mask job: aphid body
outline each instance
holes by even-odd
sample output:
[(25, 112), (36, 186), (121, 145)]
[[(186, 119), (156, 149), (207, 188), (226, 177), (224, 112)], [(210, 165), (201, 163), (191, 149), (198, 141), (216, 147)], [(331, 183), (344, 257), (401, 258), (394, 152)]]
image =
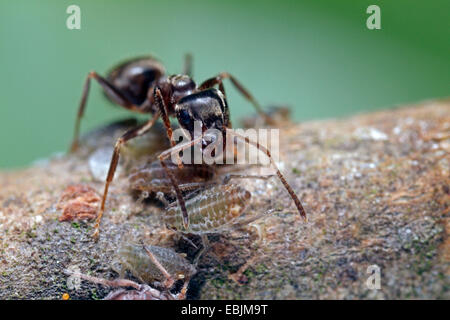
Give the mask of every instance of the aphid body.
[(183, 223), (183, 217), (181, 213), (181, 209), (176, 202), (170, 205), (166, 210), (162, 217), (162, 221), (167, 227), (184, 233), (201, 235), (218, 232), (229, 229), (238, 219), (242, 215), (249, 203), (251, 197), (251, 193), (238, 185), (228, 184), (214, 186), (202, 192), (186, 201), (186, 208), (189, 213), (190, 221), (189, 225), (186, 229)]
[[(129, 176), (129, 180), (131, 189), (143, 192), (150, 194), (160, 192), (167, 194), (173, 192), (173, 188), (171, 184), (170, 179), (165, 169), (161, 165), (160, 161), (155, 161), (133, 170)], [(180, 183), (180, 189), (183, 191), (188, 191), (196, 189), (212, 179), (216, 175), (214, 166), (198, 165), (185, 165), (181, 169), (177, 165), (170, 161), (165, 161), (166, 165)]]
[[(141, 284), (134, 281), (122, 278), (111, 280), (96, 277), (69, 270), (64, 271), (69, 275), (76, 277), (92, 282), (111, 287), (122, 287), (111, 292), (103, 299), (108, 300), (164, 300), (185, 299), (189, 280), (196, 271), (195, 267), (177, 253), (171, 249), (162, 247), (140, 244), (135, 244), (127, 243), (119, 249), (118, 254), (122, 267), (119, 273), (123, 273), (124, 270), (129, 270), (135, 277), (140, 279), (143, 283)], [(170, 290), (176, 280), (184, 279), (184, 284), (179, 293), (172, 293)], [(132, 287), (134, 289), (129, 290), (124, 288)], [(155, 287), (150, 286), (151, 282)]]
[[(131, 272), (136, 278), (145, 283), (162, 282), (167, 278), (155, 263), (141, 244), (125, 243), (118, 251), (118, 256), (123, 268)], [(183, 257), (171, 249), (157, 246), (147, 245), (144, 247), (147, 249), (174, 280), (185, 279), (187, 282), (196, 272), (196, 268)]]

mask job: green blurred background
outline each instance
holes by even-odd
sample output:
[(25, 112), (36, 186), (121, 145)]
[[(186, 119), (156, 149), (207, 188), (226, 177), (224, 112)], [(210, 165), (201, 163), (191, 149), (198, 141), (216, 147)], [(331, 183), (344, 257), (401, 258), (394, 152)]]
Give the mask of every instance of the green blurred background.
[[(199, 82), (221, 71), (227, 71), (237, 76), (262, 104), (283, 103), (293, 107), (295, 118), (300, 121), (341, 116), (432, 98), (449, 96), (450, 80), (450, 1), (372, 0), (244, 1), (240, 0), (208, 1), (46, 1), (0, 0), (0, 151), (0, 168), (19, 167), (57, 151), (67, 151), (72, 135), (74, 122), (83, 82), (88, 71), (95, 70), (102, 74), (122, 59), (150, 53), (161, 59), (169, 73), (181, 72), (185, 52), (191, 52), (194, 57), (194, 77)], [(86, 116), (82, 124), (83, 133), (100, 124), (130, 115), (127, 111), (111, 107), (101, 93), (98, 85), (93, 83)], [(230, 107), (234, 120), (254, 111), (227, 83)], [(382, 30), (366, 29), (367, 8), (371, 3), (381, 6)], [(81, 6), (81, 30), (67, 30), (66, 25), (66, 8), (72, 4)]]

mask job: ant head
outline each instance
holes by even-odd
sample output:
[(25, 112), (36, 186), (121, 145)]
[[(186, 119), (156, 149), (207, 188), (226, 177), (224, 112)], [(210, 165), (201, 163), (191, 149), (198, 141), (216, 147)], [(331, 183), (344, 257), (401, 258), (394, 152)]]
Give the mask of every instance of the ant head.
[(180, 99), (175, 108), (176, 116), (181, 127), (186, 130), (194, 137), (194, 125), (196, 121), (201, 122), (202, 133), (203, 132), (209, 129), (215, 129), (223, 131), (225, 126), (227, 125), (225, 111), (227, 108), (225, 99), (222, 93), (216, 89), (208, 89), (190, 95)]
[(173, 75), (168, 78), (168, 80), (170, 84), (172, 95), (172, 101), (173, 103), (177, 103), (180, 99), (191, 94), (195, 90), (196, 86), (195, 82), (187, 75)]

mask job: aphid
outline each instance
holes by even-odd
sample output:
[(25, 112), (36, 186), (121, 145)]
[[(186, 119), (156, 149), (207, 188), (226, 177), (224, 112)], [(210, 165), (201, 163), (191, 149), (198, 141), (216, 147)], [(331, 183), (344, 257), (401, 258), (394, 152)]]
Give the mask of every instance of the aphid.
[[(129, 176), (130, 187), (133, 190), (139, 191), (145, 194), (144, 198), (160, 192), (164, 194), (168, 194), (174, 192), (169, 177), (159, 161), (155, 161), (132, 170), (131, 174)], [(170, 161), (166, 161), (166, 166), (172, 173), (180, 183), (180, 191), (191, 191), (203, 187), (216, 176), (216, 172), (215, 167), (203, 165), (185, 165), (181, 169), (177, 165)]]
[(231, 184), (220, 184), (204, 190), (188, 198), (186, 202), (186, 208), (189, 212), (190, 222), (188, 227), (185, 226), (181, 212), (181, 208), (174, 202), (167, 207), (165, 212), (161, 217), (161, 221), (168, 229), (185, 234), (192, 234), (201, 236), (203, 246), (194, 259), (195, 265), (209, 246), (207, 234), (227, 232), (239, 226), (244, 226), (274, 211), (273, 209), (261, 214), (251, 217), (245, 219), (243, 215), (250, 202), (251, 197), (251, 193), (239, 185)]
[[(185, 258), (171, 249), (157, 246), (126, 243), (118, 251), (118, 258), (122, 266), (121, 274), (125, 270), (129, 271), (137, 278), (141, 281), (146, 283), (150, 283), (167, 281), (168, 275), (175, 280), (188, 280), (194, 275), (196, 271), (195, 267), (188, 262)], [(170, 287), (174, 281), (171, 281), (168, 286)]]
[(200, 235), (219, 232), (229, 229), (241, 216), (249, 204), (251, 197), (251, 193), (238, 185), (230, 184), (218, 185), (204, 190), (186, 201), (186, 208), (189, 212), (190, 222), (187, 228), (183, 222), (183, 217), (181, 213), (181, 209), (175, 202), (166, 208), (166, 212), (161, 216), (162, 222), (169, 228), (184, 233)]
[[(77, 276), (88, 281), (112, 287), (132, 287), (133, 290), (120, 289), (110, 292), (105, 298), (105, 300), (166, 300), (183, 299), (185, 298), (190, 278), (196, 273), (196, 268), (184, 258), (174, 251), (168, 248), (127, 243), (119, 249), (118, 254), (119, 259), (122, 264), (121, 274), (127, 269), (137, 278), (144, 283), (142, 284), (126, 279), (121, 279), (109, 280), (73, 272), (66, 270), (66, 272), (72, 276)], [(176, 294), (169, 292), (176, 280), (184, 280), (184, 284), (179, 293)], [(157, 289), (149, 284), (160, 287)]]
[[(226, 167), (202, 165), (185, 165), (181, 168), (169, 160), (165, 164), (167, 169), (171, 171), (172, 173), (180, 183), (179, 188), (183, 193), (192, 192), (216, 184), (223, 183), (227, 183), (234, 178), (239, 178), (268, 179), (273, 175), (246, 175), (234, 173), (241, 170), (238, 166)], [(153, 161), (137, 168), (133, 169), (129, 176), (129, 181), (131, 189), (141, 193), (140, 198), (144, 199), (151, 196), (155, 196), (164, 203), (167, 204), (166, 195), (171, 201), (175, 195), (169, 176), (166, 170), (159, 161)]]

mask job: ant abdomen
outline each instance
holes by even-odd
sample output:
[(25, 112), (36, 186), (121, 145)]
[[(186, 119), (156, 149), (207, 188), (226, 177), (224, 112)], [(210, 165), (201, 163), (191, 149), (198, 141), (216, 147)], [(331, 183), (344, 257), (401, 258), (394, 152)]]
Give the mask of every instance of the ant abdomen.
[[(162, 64), (153, 57), (147, 56), (149, 57), (140, 57), (125, 61), (114, 68), (108, 73), (107, 80), (125, 96), (128, 100), (137, 105), (141, 105), (146, 100), (149, 89), (151, 87), (165, 74), (165, 70)], [(109, 91), (105, 91), (106, 96), (114, 103), (115, 97), (110, 95)]]
[(248, 205), (251, 197), (251, 193), (238, 185), (227, 184), (214, 186), (202, 192), (186, 201), (186, 208), (189, 213), (189, 224), (187, 228), (184, 227), (181, 209), (176, 202), (170, 205), (166, 210), (162, 217), (163, 223), (170, 228), (184, 233), (201, 234), (213, 233), (228, 229), (232, 226), (243, 213)]

